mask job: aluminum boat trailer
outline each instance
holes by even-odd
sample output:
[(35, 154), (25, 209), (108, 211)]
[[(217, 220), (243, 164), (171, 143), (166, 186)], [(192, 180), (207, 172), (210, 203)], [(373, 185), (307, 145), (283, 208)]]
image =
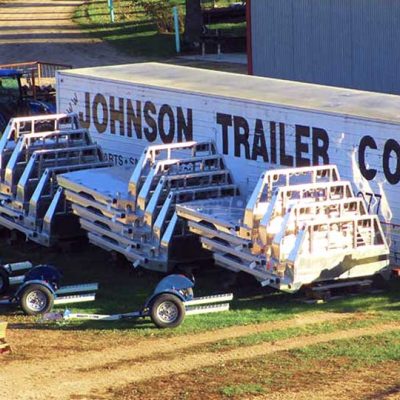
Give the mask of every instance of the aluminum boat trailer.
[(229, 303), (233, 298), (233, 294), (222, 294), (218, 295), (194, 298), (193, 293), (194, 282), (184, 275), (179, 275), (176, 274), (167, 276), (160, 281), (152, 294), (145, 302), (144, 307), (140, 310), (127, 313), (107, 315), (97, 314), (72, 313), (67, 310), (61, 315), (49, 315), (47, 319), (57, 319), (61, 317), (67, 320), (77, 319), (80, 320), (90, 320), (113, 321), (142, 318), (150, 317), (154, 324), (160, 328), (171, 328), (176, 327), (182, 323), (186, 315), (193, 315), (220, 312), (229, 310)]
[(100, 147), (93, 142), (87, 130), (80, 129), (77, 114), (57, 114), (43, 116), (14, 118), (9, 123), (0, 141), (0, 225), (12, 230), (21, 232), (30, 240), (46, 246), (51, 246), (59, 240), (78, 236), (81, 232), (78, 223), (58, 186), (57, 175), (65, 172), (109, 166)]
[[(55, 267), (47, 265), (42, 265), (34, 266), (29, 262), (21, 262), (0, 266), (0, 294), (2, 294), (10, 292), (10, 286), (17, 286), (16, 290), (2, 298), (0, 296), (0, 305), (18, 305), (26, 315), (37, 315), (47, 313), (54, 305), (58, 305), (94, 301), (96, 292), (98, 289), (98, 283), (83, 284), (64, 286), (59, 286), (61, 277), (61, 273)], [(24, 275), (20, 273), (26, 271)]]
[(244, 271), (259, 280), (263, 286), (270, 286), (286, 292), (297, 292), (301, 287), (323, 283), (340, 285), (342, 283), (379, 274), (386, 275), (390, 274), (389, 261), (389, 250), (378, 216), (369, 214), (364, 200), (354, 195), (350, 182), (341, 180), (335, 165), (319, 166), (268, 171), (261, 176), (248, 202), (239, 197), (190, 202), (176, 205), (177, 216), (188, 221), (190, 231), (200, 236), (203, 247), (211, 251), (216, 264), (233, 271)]
[(133, 265), (164, 272), (171, 271), (177, 264), (182, 265), (210, 256), (202, 250), (197, 237), (189, 232), (185, 227), (182, 220), (178, 219), (175, 212), (175, 204), (192, 200), (218, 198), (235, 195), (238, 191), (229, 171), (226, 167), (222, 156), (218, 154), (213, 143), (186, 142), (175, 144), (151, 146), (145, 150), (135, 168), (122, 168), (118, 167), (79, 171), (58, 175), (58, 181), (75, 214), (79, 216), (81, 227), (88, 232), (89, 241), (106, 250), (124, 255)]

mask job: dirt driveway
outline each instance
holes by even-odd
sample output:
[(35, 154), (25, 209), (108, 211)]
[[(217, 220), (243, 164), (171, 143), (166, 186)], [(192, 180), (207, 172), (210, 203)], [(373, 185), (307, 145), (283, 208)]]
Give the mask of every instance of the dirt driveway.
[(221, 365), (233, 360), (242, 360), (339, 339), (348, 339), (400, 329), (400, 324), (390, 323), (372, 327), (340, 331), (312, 336), (303, 336), (245, 347), (240, 347), (227, 351), (211, 352), (198, 346), (219, 342), (224, 339), (235, 338), (257, 333), (292, 327), (300, 327), (312, 324), (355, 318), (347, 314), (324, 313), (305, 316), (298, 316), (291, 320), (263, 324), (229, 328), (182, 337), (152, 339), (125, 337), (121, 340), (113, 340), (109, 337), (93, 332), (82, 335), (78, 332), (34, 330), (27, 336), (27, 331), (10, 328), (9, 337), (15, 351), (13, 356), (3, 358), (0, 376), (2, 399), (12, 400), (55, 399), (59, 400), (92, 398), (99, 399), (108, 398), (107, 394), (126, 385), (150, 380), (155, 377), (166, 377), (200, 368)]
[(68, 64), (79, 67), (128, 63), (140, 61), (141, 58), (130, 57), (120, 53), (108, 44), (90, 37), (81, 31), (78, 26), (71, 21), (71, 16), (75, 7), (83, 3), (83, 0), (0, 0), (0, 63), (11, 63), (37, 60), (56, 63)]

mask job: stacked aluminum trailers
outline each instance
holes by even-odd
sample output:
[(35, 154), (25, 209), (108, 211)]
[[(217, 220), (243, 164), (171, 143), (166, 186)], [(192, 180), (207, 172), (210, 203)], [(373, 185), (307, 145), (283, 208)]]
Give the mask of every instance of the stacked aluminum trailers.
[(82, 228), (87, 231), (90, 242), (106, 250), (124, 255), (135, 266), (141, 266), (147, 269), (165, 272), (180, 264), (196, 261), (206, 254), (200, 244), (197, 237), (186, 230), (185, 226), (175, 213), (175, 204), (190, 201), (237, 196), (237, 189), (221, 155), (217, 153), (213, 142), (187, 142), (176, 144), (151, 146), (144, 151), (135, 168), (126, 168), (116, 167), (67, 173), (58, 177), (58, 182), (64, 189), (66, 198), (71, 202), (74, 213), (79, 216)]
[(247, 272), (257, 278), (263, 286), (268, 285), (283, 291), (294, 292), (304, 285), (332, 281), (364, 277), (388, 271), (389, 259), (389, 250), (377, 215), (370, 215), (362, 198), (354, 196), (350, 182), (341, 180), (336, 166), (319, 166), (268, 171), (261, 176), (247, 204), (239, 196), (209, 201), (198, 201), (177, 205), (177, 215), (187, 220), (190, 231), (200, 236), (203, 247), (211, 251), (217, 264), (230, 270)]
[(79, 230), (79, 222), (72, 215), (71, 211), (63, 196), (62, 191), (58, 186), (57, 174), (65, 172), (93, 168), (104, 167), (108, 165), (99, 146), (93, 142), (87, 130), (80, 129), (77, 114), (57, 114), (37, 117), (15, 118), (10, 121), (0, 141), (0, 225), (24, 233), (28, 239), (49, 247), (60, 239), (76, 236)]

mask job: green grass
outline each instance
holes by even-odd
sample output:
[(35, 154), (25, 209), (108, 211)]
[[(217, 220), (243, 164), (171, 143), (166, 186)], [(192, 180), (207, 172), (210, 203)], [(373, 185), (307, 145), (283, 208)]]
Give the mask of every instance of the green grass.
[[(199, 387), (201, 387), (201, 397), (206, 399), (219, 398), (240, 399), (261, 396), (265, 398), (307, 398), (312, 392), (321, 395), (329, 386), (330, 394), (329, 398), (333, 398), (336, 389), (342, 396), (337, 397), (343, 399), (343, 385), (347, 385), (353, 399), (373, 399), (384, 398), (383, 394), (397, 393), (399, 389), (396, 374), (399, 358), (399, 332), (389, 332), (382, 335), (353, 338), (352, 340), (339, 340), (324, 344), (288, 351), (280, 351), (273, 354), (241, 361), (232, 361), (213, 367), (206, 367), (180, 374), (172, 374), (164, 379), (155, 378), (150, 381), (136, 383), (119, 389), (107, 398), (123, 398), (127, 400), (146, 398), (162, 398), (166, 400), (185, 398), (199, 398)], [(168, 391), (164, 389), (168, 383)]]
[(143, 11), (140, 7), (134, 6), (132, 1), (122, 0), (119, 2), (114, 2), (116, 19), (115, 23), (111, 23), (108, 9), (107, 0), (98, 0), (85, 3), (76, 9), (74, 16), (74, 21), (78, 23), (84, 31), (95, 37), (106, 41), (121, 51), (129, 55), (136, 56), (159, 57), (166, 57), (172, 55), (174, 51), (174, 38), (172, 34), (162, 34), (157, 32), (156, 26)]
[[(158, 32), (157, 27), (153, 20), (144, 12), (143, 8), (135, 4), (135, 0), (114, 0), (115, 23), (111, 23), (107, 0), (98, 0), (94, 1), (89, 1), (76, 8), (73, 20), (80, 25), (82, 30), (92, 36), (106, 41), (121, 51), (132, 56), (140, 56), (152, 59), (168, 58), (175, 55), (175, 38), (173, 33), (162, 33)], [(234, 26), (237, 24), (223, 24), (224, 29), (232, 30), (232, 32), (243, 32), (243, 24), (239, 26)], [(180, 17), (183, 22), (184, 19), (185, 5), (185, 0), (177, 0)], [(220, 0), (216, 2), (218, 6), (225, 6), (235, 1), (232, 0)], [(212, 6), (212, 1), (202, 1), (203, 7)]]
[[(256, 345), (261, 343), (268, 342), (272, 343), (278, 341), (292, 338), (317, 335), (330, 333), (341, 330), (341, 331), (345, 330), (369, 327), (382, 322), (382, 318), (368, 318), (365, 320), (357, 320), (357, 319), (341, 321), (335, 323), (329, 322), (311, 324), (303, 326), (297, 326), (292, 328), (278, 329), (249, 335), (233, 339), (228, 339), (220, 341), (209, 346), (210, 350), (218, 352), (222, 350), (228, 350), (234, 347), (239, 347)], [(400, 316), (394, 315), (396, 317), (400, 320)]]
[(259, 394), (264, 393), (264, 390), (261, 384), (254, 384), (248, 383), (250, 384), (243, 384), (231, 385), (224, 387), (223, 386), (220, 390), (221, 394), (222, 394), (228, 397), (233, 397), (246, 395), (251, 394)]
[(296, 350), (298, 357), (305, 360), (309, 360), (313, 359), (324, 360), (332, 358), (345, 358), (350, 361), (351, 366), (372, 366), (378, 363), (389, 361), (400, 361), (400, 331), (394, 331), (372, 337), (367, 336), (349, 340), (343, 340), (316, 345)]
[[(364, 295), (333, 301), (323, 304), (306, 304), (299, 302), (296, 296), (281, 293), (269, 294), (256, 283), (246, 289), (239, 287), (233, 288), (234, 296), (230, 312), (192, 316), (186, 318), (184, 323), (178, 328), (173, 330), (156, 330), (149, 320), (108, 322), (92, 321), (83, 321), (69, 322), (62, 325), (62, 329), (79, 330), (103, 330), (104, 334), (117, 331), (123, 334), (168, 336), (192, 333), (232, 326), (282, 320), (317, 311), (343, 312), (350, 313), (367, 312), (372, 313), (374, 318), (390, 320), (398, 318), (400, 307), (400, 296), (399, 285), (395, 284), (391, 290), (376, 295)], [(64, 284), (95, 281), (101, 283), (96, 302), (75, 304), (70, 307), (71, 311), (94, 313), (115, 313), (132, 311), (140, 308), (162, 276), (154, 272), (142, 270), (136, 271), (127, 263), (119, 267), (111, 265), (108, 253), (90, 245), (82, 245), (80, 249), (65, 254), (27, 243), (10, 248), (3, 242), (0, 247), (3, 262), (30, 260), (36, 264), (47, 263), (57, 265), (64, 273)], [(195, 295), (199, 296), (227, 292), (222, 287), (231, 276), (229, 271), (216, 267), (205, 270), (199, 270), (196, 275)], [(33, 323), (36, 319), (23, 316), (10, 309), (6, 319), (13, 322)], [(265, 337), (250, 337), (247, 341), (273, 340), (273, 333), (266, 333)], [(46, 328), (60, 329), (57, 324), (47, 324)], [(320, 329), (328, 329), (330, 325), (325, 325)]]

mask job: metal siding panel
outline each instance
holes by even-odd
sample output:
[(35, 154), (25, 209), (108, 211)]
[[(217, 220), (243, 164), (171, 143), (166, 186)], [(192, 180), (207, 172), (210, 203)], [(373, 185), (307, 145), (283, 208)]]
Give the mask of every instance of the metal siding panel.
[(278, 2), (274, 0), (268, 0), (264, 1), (254, 1), (251, 3), (252, 7), (252, 17), (253, 57), (253, 66), (255, 75), (267, 76), (288, 79), (293, 75), (293, 25), (292, 0), (285, 0)]
[(400, 86), (398, 75), (398, 66), (400, 62), (400, 23), (400, 0), (270, 0), (260, 1), (254, 0), (252, 4), (253, 26), (253, 49), (254, 73), (258, 75), (376, 91), (400, 94)]
[(272, 38), (273, 28), (270, 20), (268, 17), (268, 4), (263, 4), (257, 1), (251, 1), (252, 28), (251, 26), (252, 33), (253, 61), (253, 72), (255, 75), (268, 76), (272, 76), (275, 71), (275, 66), (274, 41), (270, 39)]
[(331, 53), (331, 43), (329, 35), (330, 17), (328, 10), (328, 2), (317, 0), (308, 0), (312, 8), (312, 39), (310, 49), (310, 55), (313, 59), (314, 82), (319, 83), (326, 82), (326, 84), (331, 84), (329, 76)]
[(371, 23), (369, 27), (369, 32), (370, 36), (368, 41), (371, 66), (370, 65), (371, 73), (370, 81), (360, 82), (366, 89), (371, 90), (393, 92), (400, 93), (400, 86), (398, 82), (398, 64), (399, 60), (400, 44), (398, 39), (400, 34), (400, 27), (398, 22), (400, 17), (400, 6), (398, 0), (388, 0), (384, 2), (377, 0), (370, 1)]
[(330, 0), (328, 10), (330, 23), (329, 24), (329, 45), (331, 50), (330, 55), (326, 60), (330, 65), (330, 81), (325, 82), (328, 84), (343, 86), (350, 86), (352, 82), (352, 45), (351, 22), (351, 3), (347, 0)]
[(314, 70), (315, 66), (313, 50), (309, 48), (313, 41), (312, 22), (312, 6), (308, 0), (299, 0), (294, 2), (293, 6), (294, 14), (293, 22), (294, 28), (293, 30), (294, 34), (294, 72), (293, 79), (301, 81), (314, 82)]
[(276, 77), (284, 79), (292, 79), (294, 72), (294, 61), (293, 57), (294, 53), (293, 30), (293, 15), (292, 0), (287, 0), (285, 1), (281, 1), (275, 2), (274, 13), (274, 19), (275, 25), (274, 36), (276, 44), (279, 40), (279, 46), (275, 46), (275, 59), (277, 66)]
[(374, 17), (371, 12), (371, 0), (360, 0), (356, 3), (353, 3), (352, 12), (352, 20), (354, 44), (353, 47), (353, 71), (354, 71), (352, 87), (370, 89), (372, 85), (373, 73), (373, 67), (371, 49), (375, 47), (370, 41), (374, 42), (376, 39), (371, 31), (375, 31)]

